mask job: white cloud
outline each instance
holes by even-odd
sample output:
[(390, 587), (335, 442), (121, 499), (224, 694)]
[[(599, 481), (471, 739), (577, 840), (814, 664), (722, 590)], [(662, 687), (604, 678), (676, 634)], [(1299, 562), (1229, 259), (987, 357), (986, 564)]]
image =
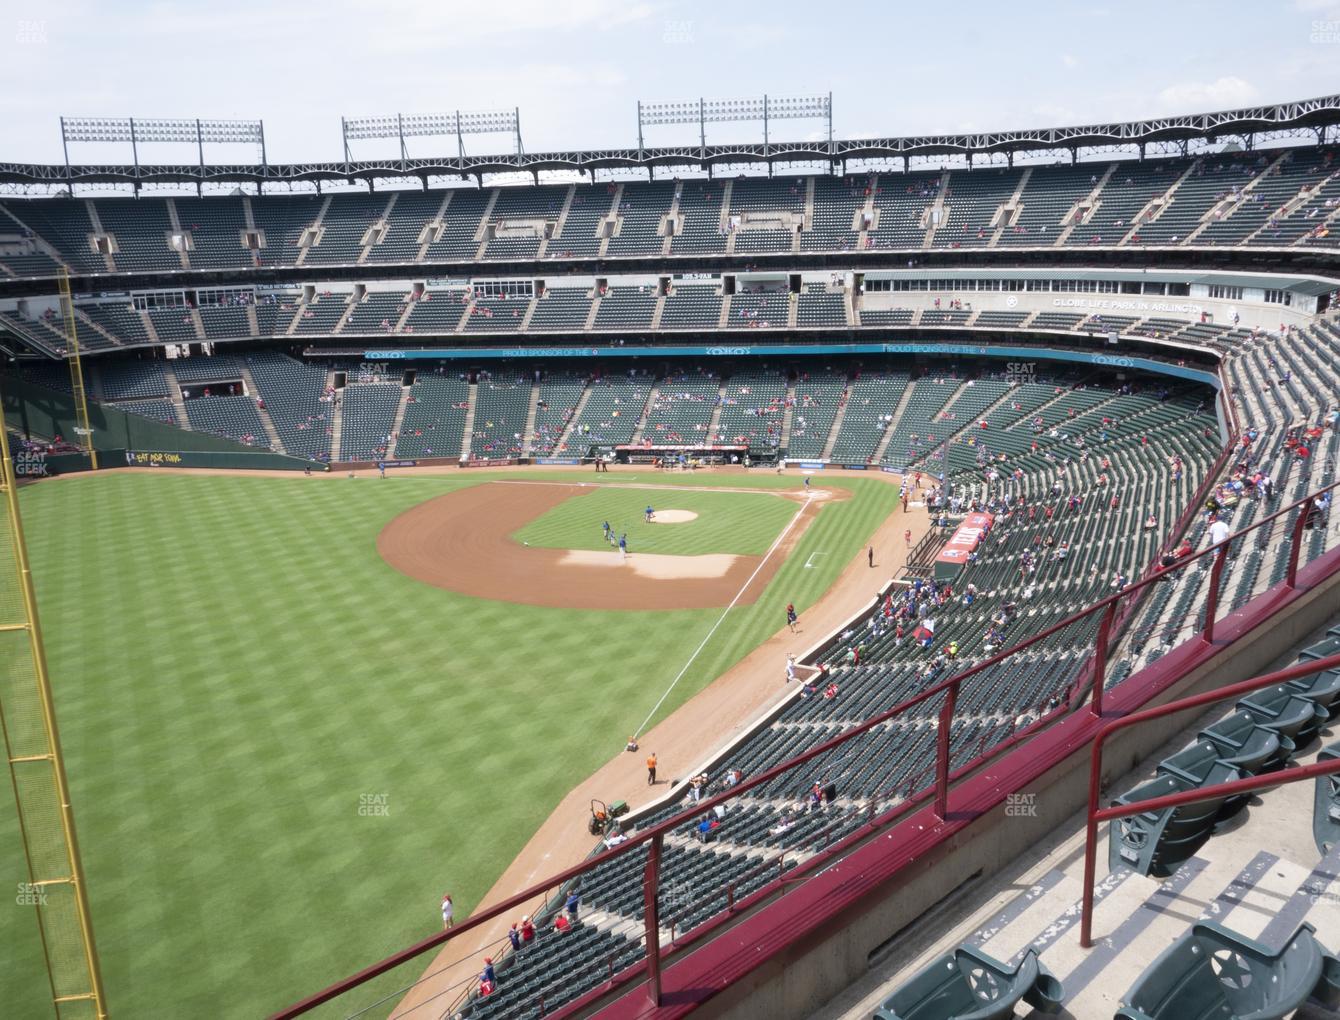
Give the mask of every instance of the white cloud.
[(1218, 111), (1251, 104), (1257, 100), (1258, 90), (1254, 85), (1236, 76), (1223, 76), (1211, 82), (1197, 82), (1181, 83), (1165, 87), (1158, 95), (1158, 102), (1161, 109), (1182, 114)]
[(1061, 56), (1061, 62), (1066, 68), (1073, 69), (1079, 66), (1079, 59), (1072, 54), (1067, 53)]

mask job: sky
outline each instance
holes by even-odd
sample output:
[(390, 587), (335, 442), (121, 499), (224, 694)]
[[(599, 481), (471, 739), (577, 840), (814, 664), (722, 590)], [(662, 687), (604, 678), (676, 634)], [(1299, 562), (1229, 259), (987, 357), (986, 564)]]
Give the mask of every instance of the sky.
[[(340, 117), (518, 108), (527, 151), (636, 146), (636, 101), (832, 94), (835, 136), (862, 137), (1058, 126), (1230, 108), (1340, 93), (1340, 0), (1266, 0), (959, 3), (708, 3), (649, 0), (508, 0), (500, 5), (386, 0), (232, 0), (227, 4), (129, 0), (0, 0), (0, 160), (61, 163), (60, 115), (262, 119), (270, 162), (341, 160)], [(128, 162), (129, 147), (83, 144), (71, 148), (73, 162)], [(708, 142), (761, 140), (760, 124), (709, 125)], [(773, 124), (772, 139), (822, 137), (823, 123), (801, 120)], [(697, 128), (648, 128), (648, 145), (695, 141)], [(507, 136), (475, 136), (465, 141), (473, 154), (512, 151)], [(412, 139), (411, 155), (453, 154), (455, 139)], [(141, 152), (142, 161), (194, 160), (194, 151), (162, 145)], [(354, 158), (374, 158), (396, 151), (396, 142), (365, 141), (352, 144)], [(216, 149), (207, 158), (230, 162), (251, 153)]]

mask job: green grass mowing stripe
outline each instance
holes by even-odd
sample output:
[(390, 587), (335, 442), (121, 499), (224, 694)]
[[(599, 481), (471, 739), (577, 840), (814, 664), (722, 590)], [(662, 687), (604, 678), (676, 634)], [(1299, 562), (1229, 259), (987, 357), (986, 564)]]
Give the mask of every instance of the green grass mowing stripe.
[[(582, 612), (473, 600), (411, 582), (378, 559), (373, 540), (385, 521), (420, 501), (487, 478), (308, 479), (113, 475), (60, 481), (25, 490), (22, 496), (110, 1003), (118, 1015), (251, 1017), (298, 997), (434, 930), (437, 899), (449, 887), (464, 914), (572, 786), (602, 764), (649, 708), (719, 613)], [(842, 480), (858, 498), (826, 506), (758, 604), (733, 613), (661, 711), (671, 711), (780, 625), (785, 600), (807, 607), (858, 548), (896, 492), (877, 483)], [(18, 907), (0, 914), (0, 942), (20, 947), (0, 980), (0, 1001), (23, 1004), (15, 1016), (44, 1013), (45, 983), (33, 962), (34, 919)], [(0, 845), (17, 883), (23, 876), (11, 812), (0, 812)], [(794, 488), (793, 479), (730, 477), (731, 487)], [(363, 794), (387, 795), (388, 817), (359, 815)], [(672, 484), (721, 485), (721, 476), (670, 477)], [(807, 548), (830, 552), (801, 571)]]

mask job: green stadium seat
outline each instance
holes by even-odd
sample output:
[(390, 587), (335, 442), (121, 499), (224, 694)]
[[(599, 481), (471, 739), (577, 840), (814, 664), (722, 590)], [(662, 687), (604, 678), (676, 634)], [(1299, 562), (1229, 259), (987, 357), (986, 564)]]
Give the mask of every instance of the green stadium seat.
[(1281, 950), (1275, 951), (1213, 922), (1199, 922), (1154, 960), (1123, 998), (1126, 1005), (1115, 1014), (1117, 1020), (1279, 1020), (1297, 1010), (1314, 994), (1329, 996), (1329, 981), (1322, 979), (1325, 966), (1334, 974), (1336, 962), (1313, 937), (1314, 929), (1308, 924), (1301, 925)]
[(1040, 963), (1034, 950), (1027, 950), (1018, 964), (1013, 968), (966, 944), (925, 967), (889, 997), (873, 1015), (874, 1020), (1000, 1020), (1013, 1016), (1016, 1006), (1022, 999), (1046, 1015), (1058, 1012), (1064, 995), (1061, 983)]

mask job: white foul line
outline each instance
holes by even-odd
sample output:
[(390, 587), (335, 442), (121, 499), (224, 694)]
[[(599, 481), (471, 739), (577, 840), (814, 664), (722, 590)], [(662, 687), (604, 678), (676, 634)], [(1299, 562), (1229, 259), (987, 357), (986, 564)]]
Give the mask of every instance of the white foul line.
[(806, 502), (774, 541), (755, 569), (692, 654), (643, 722), (634, 733), (640, 736), (648, 723), (654, 716), (670, 693), (686, 673), (709, 641), (769, 559), (804, 513), (813, 497), (811, 493), (806, 493)]

